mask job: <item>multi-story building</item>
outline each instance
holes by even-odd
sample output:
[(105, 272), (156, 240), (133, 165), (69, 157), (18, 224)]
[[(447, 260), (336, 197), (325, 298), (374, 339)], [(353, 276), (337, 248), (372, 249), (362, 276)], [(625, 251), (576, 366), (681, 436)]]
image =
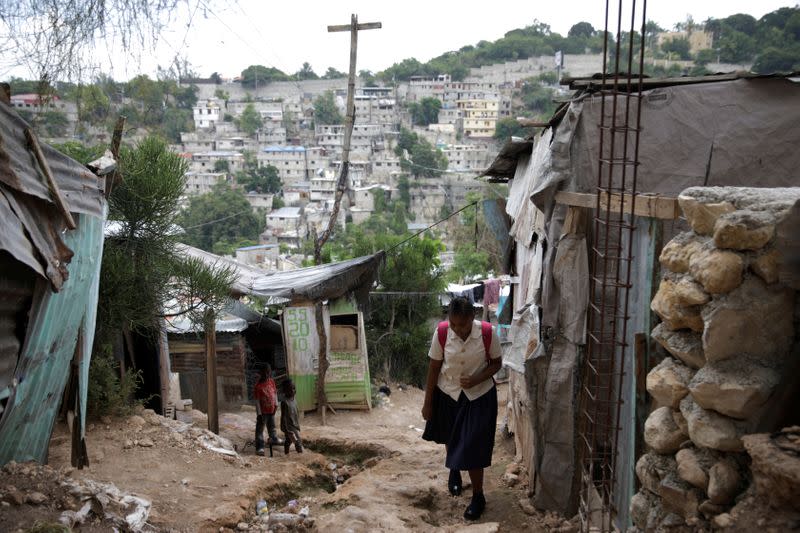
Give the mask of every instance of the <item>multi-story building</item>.
[(375, 155), (372, 161), (371, 170), (371, 176), (373, 180), (386, 181), (392, 182), (395, 177), (402, 172), (400, 164), (400, 157), (395, 156), (393, 152), (388, 151), (384, 151)]
[(442, 74), (435, 76), (412, 76), (409, 82), (406, 97), (407, 101), (416, 102), (427, 97), (434, 97), (441, 100), (445, 89), (445, 85), (451, 82), (451, 76), (448, 74)]
[(357, 89), (354, 98), (354, 104), (356, 112), (355, 124), (394, 124), (399, 122), (399, 117), (396, 98), (392, 95), (393, 89), (384, 87), (365, 87)]
[(477, 172), (485, 170), (488, 166), (490, 162), (489, 146), (480, 144), (457, 144), (445, 146), (441, 150), (448, 160), (448, 170), (457, 172), (464, 171), (470, 171)]
[(200, 100), (193, 108), (193, 116), (196, 129), (202, 129), (213, 128), (222, 117), (222, 110), (220, 105), (220, 101), (216, 98), (210, 98), (206, 100)]
[(321, 147), (308, 148), (301, 146), (283, 146), (271, 145), (261, 149), (257, 156), (259, 166), (274, 166), (278, 171), (279, 176), (284, 185), (291, 184), (301, 181), (307, 181), (315, 170), (327, 166), (327, 162), (323, 155), (324, 151)]
[(244, 157), (241, 152), (229, 150), (214, 150), (191, 153), (190, 169), (199, 172), (216, 172), (219, 167), (218, 162), (226, 160), (229, 173), (234, 173), (243, 169), (244, 163)]
[[(351, 139), (351, 152), (369, 153), (384, 150), (387, 137), (398, 135), (391, 124), (360, 124), (356, 123), (353, 128)], [(345, 125), (317, 125), (315, 133), (316, 144), (336, 154), (341, 154), (344, 140)]]
[(186, 194), (193, 195), (205, 194), (211, 192), (213, 188), (217, 183), (226, 179), (226, 174), (223, 172), (208, 172), (188, 171), (185, 175), (187, 179), (184, 191)]
[(76, 122), (78, 119), (77, 105), (75, 103), (62, 100), (58, 95), (42, 95), (35, 93), (20, 94), (12, 95), (10, 99), (12, 108), (13, 107), (20, 112), (27, 112), (35, 114), (50, 111), (57, 111), (64, 114), (69, 122)]
[(262, 208), (268, 211), (272, 209), (273, 199), (274, 195), (270, 194), (251, 192), (245, 194), (246, 199), (253, 209), (257, 209)]
[(272, 240), (277, 240), (278, 243), (284, 243), (293, 247), (298, 247), (307, 234), (307, 229), (304, 221), (303, 208), (299, 207), (284, 207), (266, 214), (266, 236)]
[(488, 138), (494, 136), (497, 121), (499, 116), (499, 101), (488, 99), (475, 99), (471, 100), (458, 100), (457, 107), (462, 111), (463, 117), (463, 132), (465, 137), (472, 138)]

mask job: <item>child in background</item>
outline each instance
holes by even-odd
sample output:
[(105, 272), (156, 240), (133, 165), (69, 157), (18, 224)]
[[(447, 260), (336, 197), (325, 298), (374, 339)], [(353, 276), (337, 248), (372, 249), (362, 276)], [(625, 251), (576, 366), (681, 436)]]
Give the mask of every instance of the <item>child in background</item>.
[(266, 425), (269, 437), (269, 441), (270, 446), (280, 443), (276, 433), (275, 416), (274, 416), (277, 409), (277, 391), (275, 382), (271, 376), (271, 368), (268, 364), (263, 368), (259, 370), (259, 379), (254, 388), (254, 395), (256, 402), (257, 419), (255, 440), (256, 442), (256, 455), (265, 456), (263, 434), (265, 424)]
[(285, 454), (289, 453), (291, 443), (294, 442), (296, 451), (300, 453), (304, 452), (300, 435), (299, 414), (295, 398), (296, 390), (292, 381), (288, 379), (282, 383), (282, 391), (284, 398), (281, 404), (281, 419), (280, 423), (281, 431), (285, 434), (284, 447)]

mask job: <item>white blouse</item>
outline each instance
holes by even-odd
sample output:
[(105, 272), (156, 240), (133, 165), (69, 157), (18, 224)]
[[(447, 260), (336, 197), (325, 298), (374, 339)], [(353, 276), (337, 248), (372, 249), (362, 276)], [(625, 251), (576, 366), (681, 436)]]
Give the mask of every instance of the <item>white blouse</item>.
[[(428, 357), (434, 360), (444, 360), (438, 380), (438, 387), (446, 394), (457, 401), (462, 390), (470, 401), (477, 399), (490, 390), (494, 386), (492, 377), (468, 389), (461, 389), (460, 378), (473, 375), (485, 369), (488, 365), (482, 335), (481, 321), (474, 320), (469, 337), (464, 341), (449, 327), (445, 344), (444, 354), (438, 336), (438, 328), (434, 333)], [(492, 338), (489, 353), (491, 359), (498, 359), (502, 356), (500, 342), (494, 328), (492, 328)]]

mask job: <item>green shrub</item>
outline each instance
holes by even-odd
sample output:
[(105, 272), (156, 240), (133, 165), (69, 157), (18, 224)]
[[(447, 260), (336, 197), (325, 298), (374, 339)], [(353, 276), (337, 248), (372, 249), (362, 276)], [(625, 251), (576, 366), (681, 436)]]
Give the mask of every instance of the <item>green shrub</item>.
[(98, 352), (94, 353), (90, 364), (88, 388), (87, 410), (90, 416), (97, 417), (107, 415), (121, 416), (131, 414), (136, 406), (144, 402), (141, 400), (134, 400), (134, 396), (142, 381), (141, 370), (129, 371), (120, 379), (119, 363), (113, 357), (110, 346), (105, 346)]

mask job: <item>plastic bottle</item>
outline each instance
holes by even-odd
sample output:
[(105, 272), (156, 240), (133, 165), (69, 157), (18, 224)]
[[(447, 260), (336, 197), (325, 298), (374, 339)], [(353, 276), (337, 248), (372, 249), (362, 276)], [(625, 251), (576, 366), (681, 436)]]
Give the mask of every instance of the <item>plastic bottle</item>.
[(256, 503), (256, 510), (257, 514), (268, 513), (268, 506), (266, 501), (262, 499)]

